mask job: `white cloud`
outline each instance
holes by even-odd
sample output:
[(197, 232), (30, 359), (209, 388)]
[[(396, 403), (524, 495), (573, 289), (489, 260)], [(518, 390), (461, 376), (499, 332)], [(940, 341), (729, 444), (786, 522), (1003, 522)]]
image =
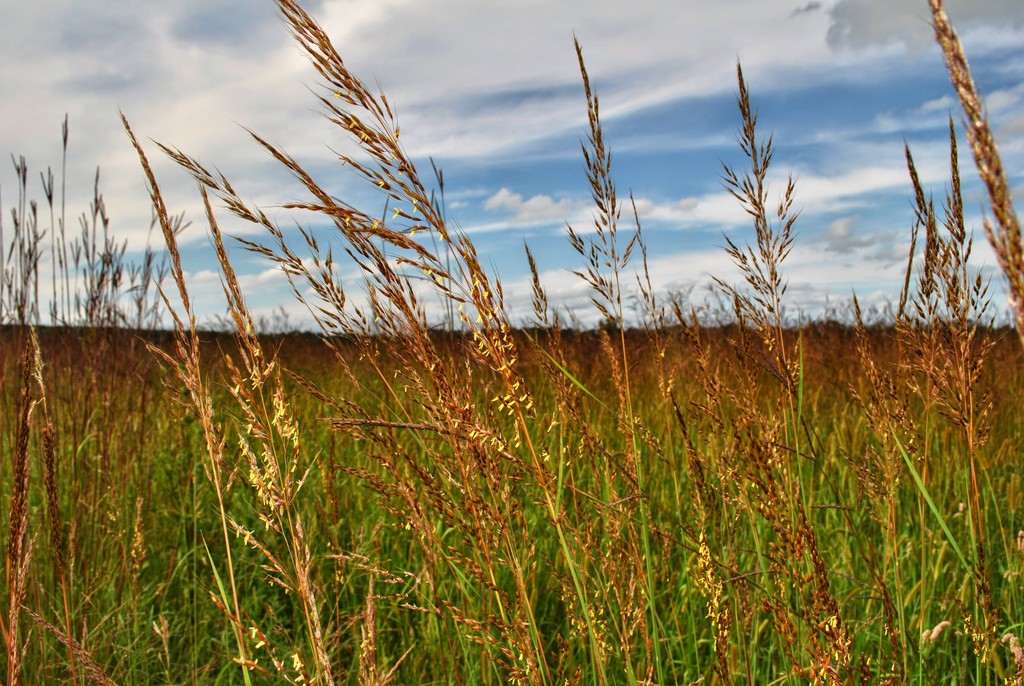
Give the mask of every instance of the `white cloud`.
[[(900, 43), (916, 50), (932, 45), (934, 40), (930, 11), (926, 3), (918, 0), (839, 0), (829, 11), (831, 22), (827, 35), (828, 42), (832, 47), (861, 49), (885, 44)], [(983, 23), (993, 25), (1020, 28), (1024, 25), (1024, 5), (1017, 0), (945, 0), (946, 9), (955, 25), (962, 31)]]
[(1024, 84), (1012, 88), (997, 90), (989, 94), (984, 98), (987, 111), (991, 114), (999, 113), (1014, 108), (1019, 105), (1024, 98)]
[(846, 216), (832, 221), (826, 229), (823, 235), (825, 251), (848, 255), (853, 252), (873, 245), (877, 242), (874, 237), (867, 235), (859, 235), (856, 229), (857, 221), (856, 216)]
[(550, 195), (538, 194), (524, 200), (522, 195), (503, 187), (496, 193), (485, 201), (483, 205), (484, 209), (491, 211), (505, 211), (512, 214), (512, 222), (518, 224), (528, 224), (550, 222), (565, 222), (580, 204), (566, 197), (556, 201)]
[[(804, 218), (819, 214), (853, 210), (878, 203), (882, 194), (903, 192), (909, 196), (911, 189), (908, 173), (900, 158), (896, 157), (892, 166), (863, 166), (831, 174), (795, 172), (796, 188), (794, 210), (799, 210)], [(673, 224), (683, 228), (696, 226), (715, 227), (723, 229), (748, 225), (750, 220), (737, 201), (726, 191), (704, 195), (687, 197), (665, 202), (657, 202), (647, 198), (639, 198), (636, 205), (642, 222), (653, 220)], [(769, 209), (773, 210), (785, 185), (785, 171), (769, 174)], [(941, 167), (936, 168), (930, 161), (920, 164), (922, 178), (926, 184), (942, 178)]]
[(945, 113), (955, 108), (958, 104), (951, 95), (946, 95), (941, 97), (930, 100), (921, 105), (918, 111), (922, 113), (939, 112)]
[(839, 261), (846, 265), (856, 265), (862, 268), (866, 265), (876, 263), (886, 269), (891, 269), (896, 265), (907, 262), (909, 243), (909, 232), (874, 231), (866, 230), (860, 217), (853, 215), (833, 219), (820, 235), (801, 239), (811, 248), (823, 250), (830, 262)]

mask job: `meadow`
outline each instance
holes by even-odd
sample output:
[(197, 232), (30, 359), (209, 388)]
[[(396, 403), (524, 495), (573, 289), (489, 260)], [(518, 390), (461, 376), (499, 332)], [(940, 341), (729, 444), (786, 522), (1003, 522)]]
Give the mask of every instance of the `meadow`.
[[(166, 205), (147, 153), (124, 116), (125, 131), (138, 152), (167, 251), (134, 261), (109, 233), (100, 190), (75, 235), (66, 232), (52, 175), (40, 204), (30, 202), (26, 177), (2, 243), (0, 295), (0, 505), (4, 568), (0, 613), (5, 683), (192, 684), (1024, 684), (1024, 472), (1021, 468), (1024, 314), (1024, 252), (1006, 178), (959, 43), (938, 0), (931, 0), (936, 34), (966, 114), (967, 138), (991, 202), (985, 228), (1007, 280), (1015, 327), (997, 327), (990, 286), (968, 266), (973, 237), (964, 220), (959, 154), (951, 120), (949, 194), (937, 207), (922, 189), (908, 148), (908, 194), (917, 210), (902, 292), (885, 317), (867, 317), (855, 299), (841, 321), (787, 316), (785, 262), (794, 241), (799, 187), (766, 188), (774, 144), (762, 135), (741, 69), (737, 72), (738, 139), (747, 167), (725, 167), (722, 180), (751, 218), (754, 241), (725, 245), (745, 281), (723, 283), (714, 311), (654, 291), (647, 276), (642, 220), (618, 193), (581, 47), (577, 46), (589, 125), (581, 151), (594, 202), (594, 227), (567, 235), (604, 324), (587, 332), (569, 327), (534, 269), (533, 317), (527, 326), (508, 320), (501, 284), (489, 274), (469, 237), (446, 224), (443, 206), (402, 148), (390, 104), (349, 71), (322, 29), (292, 0), (277, 0), (285, 22), (324, 84), (318, 104), (357, 146), (345, 164), (389, 199), (383, 219), (338, 201), (290, 156), (253, 132), (253, 139), (303, 183), (311, 199), (286, 206), (316, 216), (332, 230), (282, 229), (235, 191), (230, 181), (174, 147), (159, 147), (197, 180), (229, 307), (221, 332), (198, 329), (176, 239), (184, 220)], [(297, 298), (316, 315), (319, 332), (270, 334), (247, 306), (216, 218), (225, 212), (262, 228), (262, 239), (242, 242), (290, 275)], [(360, 270), (364, 290), (347, 294), (338, 277), (340, 268)], [(425, 298), (446, 302), (448, 322), (427, 321)], [(38, 266), (51, 258), (58, 274), (49, 285)]]

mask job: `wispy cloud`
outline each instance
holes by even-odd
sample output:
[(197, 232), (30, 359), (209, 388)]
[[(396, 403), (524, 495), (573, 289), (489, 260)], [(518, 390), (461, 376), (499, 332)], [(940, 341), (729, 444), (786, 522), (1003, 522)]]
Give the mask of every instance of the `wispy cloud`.
[[(316, 0), (305, 4), (334, 39), (348, 66), (370, 83), (379, 82), (396, 110), (409, 153), (422, 162), (431, 156), (447, 169), (449, 209), (479, 241), (480, 252), (503, 268), (511, 258), (502, 249), (509, 232), (551, 236), (568, 222), (585, 231), (592, 218), (577, 150), (587, 122), (572, 37), (581, 39), (621, 175), (645, 179), (635, 190), (641, 221), (663, 230), (680, 229), (713, 233), (743, 229), (746, 219), (734, 200), (716, 184), (717, 159), (734, 160), (732, 96), (738, 56), (757, 97), (770, 102), (761, 126), (787, 130), (771, 181), (777, 189), (790, 169), (796, 175), (802, 228), (824, 240), (808, 247), (834, 259), (843, 241), (865, 263), (876, 257), (872, 246), (856, 244), (871, 237), (887, 245), (874, 213), (906, 213), (908, 184), (899, 137), (909, 137), (925, 183), (941, 184), (949, 164), (944, 130), (949, 112), (959, 116), (931, 41), (926, 6), (917, 0), (732, 0), (667, 11), (663, 0), (474, 3), (451, 0)], [(116, 111), (125, 110), (140, 137), (171, 143), (227, 174), (241, 194), (289, 224), (289, 216), (272, 208), (305, 193), (249, 139), (239, 123), (260, 132), (313, 168), (335, 196), (377, 207), (330, 153), (345, 136), (318, 118), (309, 89), (319, 89), (310, 66), (290, 40), (271, 2), (180, 0), (170, 3), (110, 3), (103, 0), (40, 0), (9, 4), (0, 23), (0, 87), (6, 102), (0, 113), (0, 149), (28, 156), (33, 183), (39, 169), (60, 163), (59, 126), (66, 112), (72, 122), (68, 180), (72, 216), (88, 205), (96, 165), (103, 166), (102, 185), (115, 233), (137, 251), (149, 240), (149, 205), (137, 159), (120, 128)], [(984, 91), (1011, 174), (1024, 173), (1024, 5), (1018, 0), (947, 0), (953, 20), (961, 23), (968, 48), (990, 59), (981, 62)], [(155, 168), (173, 209), (202, 218), (193, 184), (149, 146)], [(668, 288), (672, 260), (700, 273), (722, 265), (708, 255), (659, 244)], [(185, 238), (199, 288), (206, 288), (212, 263), (199, 221)], [(841, 106), (832, 100), (847, 83), (863, 89), (864, 98)], [(10, 169), (0, 169), (0, 187), (8, 204), (12, 187)], [(277, 285), (255, 280), (253, 292), (276, 292)], [(246, 278), (260, 276), (261, 268), (247, 262)], [(248, 230), (225, 218), (227, 231)], [(580, 294), (567, 285), (563, 296), (579, 299)]]

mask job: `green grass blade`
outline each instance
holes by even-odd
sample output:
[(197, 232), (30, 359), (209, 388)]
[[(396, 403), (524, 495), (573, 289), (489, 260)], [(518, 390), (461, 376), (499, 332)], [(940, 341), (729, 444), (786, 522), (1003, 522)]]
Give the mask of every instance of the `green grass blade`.
[[(203, 545), (217, 585), (220, 598), (225, 608), (231, 607), (231, 601), (222, 579), (218, 571), (208, 547), (204, 538)], [(242, 643), (242, 637), (240, 629), (236, 625), (234, 632), (238, 646), (239, 655), (244, 657), (245, 653)], [(243, 676), (244, 680), (247, 686), (251, 686), (251, 680), (248, 667), (242, 664)], [(239, 622), (241, 618), (236, 618)]]
[(973, 571), (952, 534), (945, 520), (931, 497), (929, 492), (920, 475), (913, 464), (913, 461), (897, 437), (896, 436), (895, 440), (906, 465), (917, 486), (919, 491), (925, 500), (962, 564), (965, 570), (969, 571)]

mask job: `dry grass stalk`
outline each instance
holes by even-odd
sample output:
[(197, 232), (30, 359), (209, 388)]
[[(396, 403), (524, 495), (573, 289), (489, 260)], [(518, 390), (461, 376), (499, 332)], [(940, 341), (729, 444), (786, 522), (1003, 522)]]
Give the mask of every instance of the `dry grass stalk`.
[(986, 233), (1008, 280), (1010, 305), (1014, 315), (1018, 333), (1024, 345), (1024, 249), (1019, 218), (1013, 207), (1012, 192), (987, 118), (984, 112), (982, 100), (973, 80), (964, 50), (944, 8), (943, 0), (929, 0), (936, 40), (942, 49), (952, 84), (958, 95), (966, 117), (967, 135), (980, 176), (987, 189), (995, 224), (986, 216), (984, 222)]
[[(654, 569), (656, 554), (652, 541), (645, 466), (648, 455), (661, 455), (662, 447), (636, 417), (630, 369), (633, 365), (626, 341), (625, 290), (623, 279), (635, 249), (639, 247), (647, 265), (639, 217), (632, 202), (634, 227), (625, 241), (619, 237), (621, 209), (612, 172), (612, 155), (605, 142), (598, 97), (593, 89), (578, 40), (574, 43), (587, 105), (588, 136), (580, 145), (594, 209), (593, 238), (585, 238), (568, 225), (569, 245), (585, 260), (585, 267), (573, 272), (589, 286), (590, 296), (604, 323), (598, 341), (611, 372), (612, 385), (619, 404), (614, 418), (623, 441), (622, 458), (609, 461), (602, 471), (601, 499), (622, 504), (621, 516), (617, 506), (598, 519), (603, 525), (582, 552), (600, 561), (596, 551), (603, 547), (615, 549), (614, 564), (600, 563), (602, 577), (617, 591), (612, 597), (598, 592), (597, 599), (613, 615), (611, 636), (630, 675), (636, 662), (636, 678), (649, 680), (657, 673), (660, 681), (663, 673), (658, 615), (652, 600), (657, 593)], [(594, 433), (581, 428), (584, 443), (595, 446), (597, 456), (613, 454)], [(535, 311), (539, 313), (546, 307), (535, 275)], [(643, 637), (641, 656), (633, 656), (636, 636)], [(600, 623), (590, 622), (590, 634), (599, 634)], [(551, 372), (556, 379), (568, 368), (562, 367)], [(657, 305), (647, 299), (654, 317)], [(573, 403), (563, 389), (559, 394)], [(587, 427), (577, 418), (576, 426)]]
[[(994, 645), (998, 621), (988, 576), (984, 541), (985, 521), (977, 472), (982, 448), (987, 441), (992, 404), (981, 385), (982, 372), (995, 342), (985, 326), (988, 316), (988, 284), (967, 266), (973, 244), (965, 225), (955, 133), (950, 120), (950, 188), (945, 201), (944, 217), (940, 220), (921, 183), (910, 150), (906, 150), (907, 167), (912, 184), (916, 212), (906, 274), (895, 325), (898, 366), (884, 371), (875, 359), (856, 299), (857, 349), (866, 377), (866, 390), (853, 389), (883, 450), (868, 446), (863, 460), (850, 458), (866, 494), (877, 507), (871, 512), (884, 524), (889, 546), (873, 579), (882, 598), (895, 675), (905, 675), (909, 659), (906, 637), (914, 632), (892, 604), (891, 593), (901, 594), (904, 573), (900, 564), (898, 524), (899, 483), (908, 482), (908, 465), (921, 485), (921, 529), (927, 525), (924, 501), (931, 502), (927, 489), (930, 479), (930, 452), (937, 428), (933, 416), (936, 412), (963, 433), (963, 452), (969, 465), (971, 530), (976, 548), (974, 575), (977, 605), (985, 619), (984, 629), (969, 632), (978, 650), (987, 651)], [(922, 229), (925, 239), (922, 262), (913, 278), (917, 238)], [(923, 629), (926, 613), (922, 603), (915, 630)]]
[(189, 393), (192, 408), (200, 422), (206, 445), (206, 474), (213, 484), (217, 499), (231, 595), (232, 611), (240, 661), (248, 663), (243, 630), (239, 629), (241, 616), (228, 530), (228, 519), (224, 502), (226, 466), (223, 457), (224, 441), (214, 419), (214, 410), (211, 396), (206, 384), (201, 366), (201, 355), (195, 318), (185, 281), (175, 230), (181, 227), (171, 219), (150, 163), (123, 113), (122, 123), (138, 155), (146, 177), (151, 199), (171, 260), (171, 270), (188, 324), (183, 322), (161, 287), (160, 291), (175, 324), (174, 356), (152, 345), (151, 350), (172, 368)]
[(27, 539), (29, 483), (29, 453), (32, 416), (39, 402), (33, 391), (38, 353), (38, 342), (34, 329), (23, 330), (23, 345), (20, 364), (21, 387), (17, 405), (17, 425), (16, 444), (11, 458), (12, 480), (12, 492), (10, 504), (5, 577), (8, 604), (6, 622), (0, 625), (3, 630), (7, 657), (6, 683), (15, 686), (21, 683), (22, 660), (27, 640), (21, 633), (21, 611), (29, 586), (28, 572), (32, 548), (32, 539)]
[(60, 628), (49, 622), (30, 609), (25, 608), (25, 612), (44, 629), (55, 636), (59, 641), (65, 645), (81, 667), (84, 676), (99, 686), (117, 686), (116, 682), (112, 679), (108, 675), (96, 661), (91, 654), (80, 642)]
[(975, 556), (974, 580), (977, 591), (976, 600), (984, 619), (982, 630), (971, 635), (983, 637), (986, 651), (996, 644), (1000, 614), (993, 598), (986, 560), (985, 513), (982, 509), (982, 487), (979, 481), (979, 466), (983, 447), (987, 444), (992, 403), (979, 382), (995, 340), (983, 327), (988, 317), (988, 284), (979, 273), (973, 275), (968, 263), (973, 243), (965, 225), (955, 132), (950, 120), (950, 189), (945, 201), (944, 217), (940, 224), (932, 203), (926, 200), (913, 161), (908, 152), (908, 165), (915, 192), (918, 225), (925, 227), (924, 263), (919, 273), (917, 293), (913, 299), (914, 317), (901, 323), (898, 331), (912, 355), (910, 367), (924, 381), (909, 380), (914, 391), (924, 399), (926, 413), (933, 407), (962, 434), (970, 476), (969, 500)]
[[(801, 394), (803, 372), (800, 346), (787, 335), (784, 307), (786, 282), (781, 269), (793, 246), (795, 183), (790, 177), (774, 211), (769, 209), (767, 175), (775, 154), (772, 137), (762, 142), (757, 136), (757, 114), (751, 106), (747, 85), (738, 66), (738, 104), (741, 116), (740, 147), (751, 168), (741, 173), (724, 165), (724, 185), (754, 222), (754, 244), (742, 247), (726, 236), (726, 250), (747, 284), (745, 289), (717, 281), (731, 299), (738, 328), (729, 343), (734, 355), (725, 369), (711, 370), (702, 362), (705, 402), (696, 408), (722, 426), (728, 441), (718, 457), (705, 456), (706, 463), (721, 485), (721, 498), (744, 513), (754, 531), (766, 524), (773, 536), (759, 549), (761, 587), (740, 603), (762, 607), (773, 623), (781, 649), (791, 662), (794, 675), (820, 683), (838, 684), (851, 678), (855, 667), (852, 653), (853, 637), (844, 618), (802, 484), (803, 459), (813, 465), (820, 457), (813, 433), (808, 430)], [(713, 614), (717, 635), (727, 626), (717, 609)], [(690, 334), (699, 350), (702, 346), (697, 332)], [(714, 599), (714, 583), (707, 581), (709, 592)], [(765, 393), (775, 401), (765, 407)], [(702, 570), (713, 568), (705, 559)]]
[[(522, 577), (522, 560), (500, 551), (511, 549), (509, 517), (517, 515), (508, 498), (510, 473), (529, 468), (542, 482), (550, 480), (537, 455), (525, 465), (509, 449), (523, 447), (533, 400), (516, 372), (518, 354), (504, 315), (500, 285), (491, 285), (468, 238), (450, 234), (398, 142), (399, 133), (386, 98), (373, 94), (349, 72), (320, 28), (296, 3), (278, 3), (292, 32), (334, 92), (335, 98), (321, 98), (329, 120), (350, 132), (376, 167), (344, 155), (341, 160), (388, 195), (395, 203), (394, 217), (412, 224), (399, 230), (333, 200), (292, 158), (254, 134), (254, 138), (299, 179), (317, 200), (288, 206), (329, 216), (348, 243), (347, 252), (366, 273), (373, 315), (348, 307), (344, 293), (335, 280), (331, 252), (322, 253), (317, 239), (306, 231), (302, 234), (313, 256), (313, 269), (308, 269), (262, 212), (245, 206), (224, 177), (215, 177), (194, 160), (175, 150), (164, 150), (221, 198), (233, 214), (266, 227), (276, 245), (276, 251), (252, 243), (248, 246), (281, 265), (288, 275), (306, 281), (320, 301), (309, 305), (326, 333), (354, 333), (367, 342), (372, 331), (382, 340), (395, 342), (389, 350), (404, 362), (404, 383), (423, 399), (418, 404), (430, 417), (426, 424), (452, 444), (456, 458), (454, 465), (440, 455), (428, 457), (445, 477), (439, 481), (388, 434), (373, 433), (381, 443), (380, 462), (391, 479), (374, 484), (416, 514), (411, 521), (432, 553), (445, 548), (435, 541), (434, 518), (456, 522), (472, 542), (475, 559), (448, 557), (445, 563), (468, 568), (469, 574), (494, 591), (498, 613), (487, 620), (511, 645), (500, 649), (510, 662), (525, 664), (520, 672), (532, 680), (545, 671)], [(429, 277), (428, 283), (445, 297), (457, 303), (463, 324), (472, 334), (474, 357), (498, 379), (495, 407), (516, 419), (510, 438), (493, 428), (495, 417), (489, 410), (476, 411), (463, 371), (439, 354), (429, 334), (418, 296), (401, 267), (413, 267)], [(388, 391), (409, 422), (373, 421), (361, 412), (334, 425), (356, 429), (421, 424), (412, 420), (414, 408), (393, 387)], [(453, 271), (413, 239), (417, 231), (428, 229), (452, 248)], [(512, 603), (495, 585), (498, 567), (512, 564), (519, 599)], [(249, 322), (240, 317), (240, 297), (228, 293), (242, 338), (248, 336)], [(402, 252), (396, 263), (381, 247), (380, 242)], [(365, 117), (340, 109), (334, 99), (365, 113)], [(242, 340), (243, 349), (254, 350), (253, 340)], [(390, 387), (391, 378), (381, 369), (381, 381)], [(368, 352), (377, 343), (366, 343)]]
[[(227, 528), (264, 555), (272, 580), (295, 595), (300, 601), (308, 635), (306, 644), (312, 654), (314, 666), (312, 678), (318, 683), (332, 685), (334, 679), (320, 617), (319, 603), (311, 573), (312, 561), (302, 519), (293, 506), (306, 475), (300, 470), (299, 428), (289, 411), (282, 377), (275, 361), (265, 355), (226, 250), (205, 186), (199, 187), (223, 276), (225, 293), (236, 332), (237, 349), (243, 363), (239, 367), (226, 355), (233, 397), (242, 413), (238, 433), (241, 466), (245, 468), (248, 484), (255, 490), (258, 514), (274, 543), (266, 543), (228, 515), (223, 501), (229, 485), (223, 482), (222, 472), (235, 466), (225, 464), (223, 432), (214, 418), (213, 406), (202, 378), (194, 320), (172, 229), (161, 221), (172, 257), (172, 273), (190, 323), (187, 329), (175, 313), (177, 360), (161, 353), (177, 370), (191, 395), (195, 411), (200, 418), (207, 438), (207, 472), (218, 498), (233, 605), (228, 614), (238, 638), (239, 663), (247, 670), (257, 663), (249, 658), (244, 637), (245, 630), (239, 605)], [(125, 121), (126, 126), (146, 170), (159, 217), (166, 216), (159, 190), (139, 146)], [(292, 669), (305, 679), (309, 678), (300, 651), (293, 651)], [(273, 661), (279, 672), (288, 666), (277, 659)], [(283, 549), (277, 553), (278, 542)]]
[(245, 367), (237, 368), (229, 356), (225, 358), (230, 372), (232, 394), (243, 414), (238, 435), (242, 457), (248, 467), (248, 481), (256, 490), (260, 507), (259, 516), (266, 528), (278, 535), (285, 548), (284, 563), (260, 544), (254, 534), (232, 521), (235, 531), (265, 554), (275, 581), (294, 594), (301, 601), (308, 637), (308, 645), (314, 655), (316, 682), (333, 685), (334, 679), (326, 647), (326, 639), (320, 617), (319, 603), (311, 574), (312, 559), (301, 518), (294, 505), (308, 472), (302, 473), (299, 426), (289, 410), (282, 377), (274, 360), (268, 360), (257, 337), (252, 317), (246, 306), (235, 273), (228, 260), (225, 246), (205, 189), (200, 188), (225, 284), (224, 288), (231, 315), (236, 323), (238, 349)]
[[(33, 376), (40, 393), (40, 404), (43, 418), (42, 437), (43, 461), (43, 478), (47, 504), (48, 530), (51, 550), (54, 557), (57, 577), (60, 587), (65, 631), (67, 636), (72, 636), (67, 557), (65, 547), (64, 526), (60, 515), (55, 441), (56, 437), (56, 430), (48, 409), (43, 372), (42, 357), (37, 344), (33, 364)], [(72, 649), (70, 653), (70, 667), (73, 684), (78, 684), (77, 667), (77, 657)]]
[(783, 384), (789, 397), (795, 396), (798, 372), (785, 340), (785, 314), (783, 305), (787, 284), (781, 272), (781, 266), (791, 251), (795, 237), (793, 230), (798, 214), (792, 210), (795, 194), (795, 182), (791, 175), (774, 212), (770, 211), (766, 178), (774, 157), (773, 137), (763, 141), (758, 140), (756, 131), (758, 115), (752, 108), (748, 91), (741, 67), (737, 65), (738, 94), (737, 100), (742, 120), (742, 127), (738, 138), (741, 150), (750, 162), (750, 172), (739, 173), (726, 164), (723, 168), (723, 179), (726, 189), (740, 204), (754, 222), (755, 246), (740, 247), (726, 235), (726, 251), (741, 272), (749, 290), (741, 292), (735, 287), (715, 279), (742, 311), (736, 313), (738, 317), (748, 318), (759, 333), (772, 365), (768, 368)]
[(415, 645), (411, 646), (386, 672), (379, 667), (376, 647), (377, 643), (377, 634), (375, 583), (376, 573), (370, 573), (365, 609), (363, 613), (360, 629), (361, 637), (357, 683), (361, 686), (388, 686), (393, 680), (398, 669), (413, 650)]

